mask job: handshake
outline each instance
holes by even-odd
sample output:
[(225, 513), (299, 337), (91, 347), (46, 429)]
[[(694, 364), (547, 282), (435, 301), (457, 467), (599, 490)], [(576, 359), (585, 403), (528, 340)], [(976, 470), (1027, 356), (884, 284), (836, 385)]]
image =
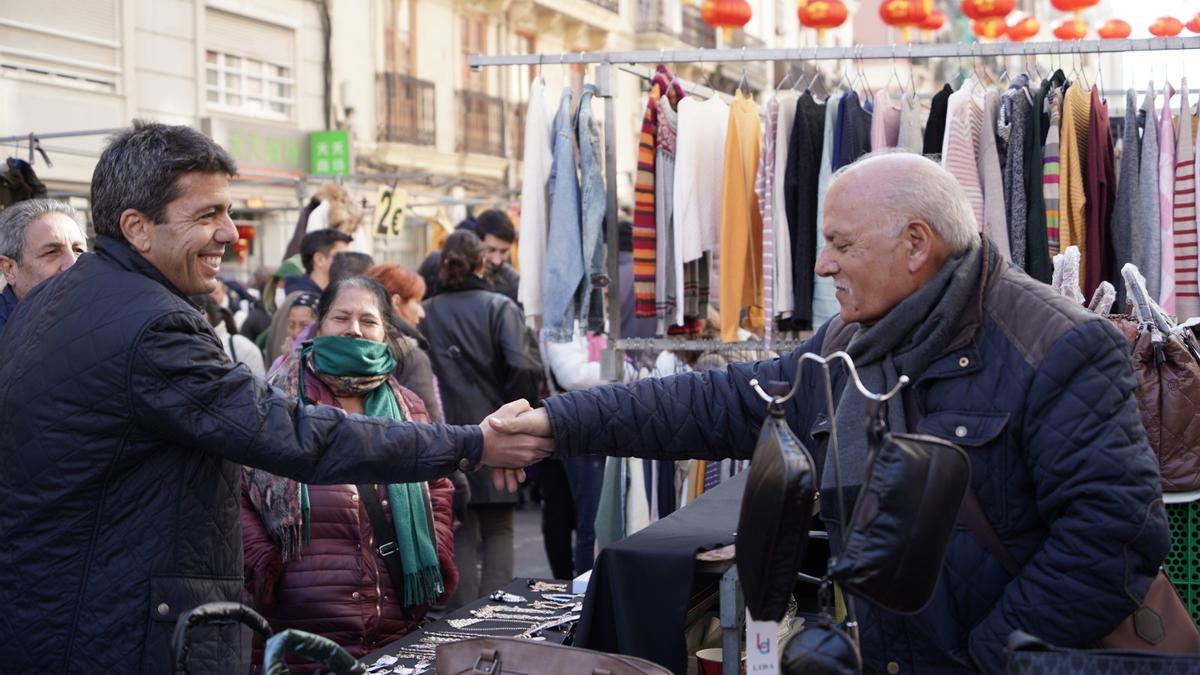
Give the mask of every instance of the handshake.
[(533, 409), (526, 400), (521, 399), (505, 405), (484, 419), (480, 425), (483, 435), (483, 446), (481, 462), (493, 468), (492, 475), (493, 486), (498, 490), (516, 492), (519, 483), (525, 480), (524, 467), (549, 457), (554, 447), (552, 431), (548, 415), (544, 409)]

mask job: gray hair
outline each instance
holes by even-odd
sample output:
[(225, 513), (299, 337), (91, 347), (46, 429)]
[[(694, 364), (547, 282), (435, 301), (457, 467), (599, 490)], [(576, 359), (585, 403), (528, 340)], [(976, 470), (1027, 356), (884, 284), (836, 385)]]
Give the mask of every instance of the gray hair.
[(902, 227), (915, 219), (928, 223), (935, 234), (948, 244), (952, 255), (964, 252), (979, 244), (980, 231), (973, 208), (965, 192), (954, 177), (937, 163), (925, 157), (905, 151), (893, 149), (871, 153), (840, 169), (833, 176), (834, 180), (867, 164), (888, 157), (901, 154), (913, 159), (910, 170), (896, 173), (892, 180), (882, 181), (872, 186), (872, 197), (878, 201), (874, 206), (894, 217), (897, 235)]
[(26, 239), (26, 232), (29, 224), (46, 215), (60, 213), (70, 218), (79, 226), (81, 222), (80, 214), (68, 204), (57, 200), (47, 199), (31, 199), (18, 202), (0, 212), (0, 256), (8, 257), (19, 264)]

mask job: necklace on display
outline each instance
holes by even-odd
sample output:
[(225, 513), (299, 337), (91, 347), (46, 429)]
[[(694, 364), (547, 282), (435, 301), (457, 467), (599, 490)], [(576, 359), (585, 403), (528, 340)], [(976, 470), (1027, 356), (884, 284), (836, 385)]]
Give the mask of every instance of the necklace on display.
[(542, 596), (544, 600), (563, 603), (568, 603), (575, 604), (583, 596), (569, 593), (544, 593)]
[(568, 589), (567, 583), (552, 583), (540, 581), (529, 580), (528, 586), (532, 592), (539, 593), (553, 592), (560, 593), (565, 593)]

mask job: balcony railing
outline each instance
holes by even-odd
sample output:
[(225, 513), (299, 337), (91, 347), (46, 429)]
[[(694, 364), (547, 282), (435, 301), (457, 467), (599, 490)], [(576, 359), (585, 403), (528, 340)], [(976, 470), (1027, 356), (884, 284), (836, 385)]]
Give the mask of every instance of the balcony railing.
[(520, 105), (514, 105), (512, 118), (513, 124), (514, 152), (512, 158), (519, 160), (524, 160), (525, 123), (526, 121), (526, 108)]
[(619, 12), (619, 0), (586, 0), (592, 4), (612, 12)]
[(505, 106), (503, 99), (472, 91), (458, 90), (459, 110), (458, 139), (457, 146), (459, 152), (504, 156), (505, 152), (504, 136)]
[(423, 145), (433, 145), (436, 141), (435, 84), (400, 73), (381, 73), (377, 75), (378, 91), (377, 99), (380, 103), (379, 128), (380, 140)]
[(712, 48), (716, 47), (716, 31), (701, 18), (699, 7), (689, 5), (682, 7), (681, 12), (671, 16), (672, 7), (664, 4), (661, 0), (638, 0), (637, 9), (637, 25), (639, 33), (655, 32), (672, 36), (687, 44), (695, 47)]

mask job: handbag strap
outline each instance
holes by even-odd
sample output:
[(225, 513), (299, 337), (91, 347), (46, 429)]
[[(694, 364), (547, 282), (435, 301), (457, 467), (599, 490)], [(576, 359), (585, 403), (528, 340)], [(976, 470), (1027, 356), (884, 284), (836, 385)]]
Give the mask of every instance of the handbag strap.
[(388, 524), (375, 484), (358, 484), (357, 487), (360, 499), (367, 513), (374, 536), (377, 551), (384, 562), (393, 586), (397, 605), (401, 607), (405, 617), (409, 617), (407, 609), (404, 605), (404, 575), (394, 529)]

